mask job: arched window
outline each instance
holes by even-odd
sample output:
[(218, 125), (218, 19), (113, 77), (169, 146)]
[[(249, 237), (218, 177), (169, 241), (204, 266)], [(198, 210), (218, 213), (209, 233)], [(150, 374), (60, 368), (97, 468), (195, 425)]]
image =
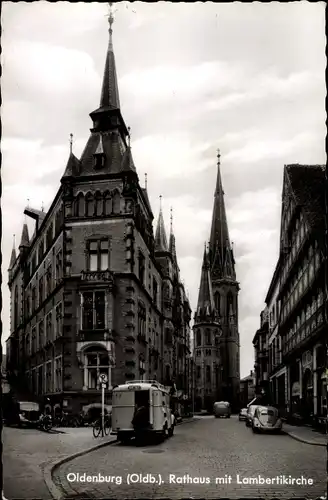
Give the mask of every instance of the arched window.
[(196, 336), (196, 340), (197, 346), (201, 346), (201, 334), (200, 330), (197, 330)]
[(77, 196), (75, 206), (75, 215), (78, 216), (84, 216), (85, 212), (85, 204), (84, 195), (81, 193), (80, 192)]
[(86, 196), (85, 200), (86, 204), (86, 208), (85, 215), (88, 217), (90, 217), (94, 215), (94, 210), (95, 208), (94, 203), (94, 199), (92, 194), (90, 193), (89, 192)]
[(109, 192), (106, 192), (104, 196), (104, 214), (107, 215), (111, 215), (112, 213), (112, 199)]
[(96, 204), (96, 211), (95, 209), (96, 216), (102, 216), (103, 214), (103, 199), (101, 193), (98, 191), (95, 196)]
[(212, 343), (211, 332), (209, 328), (207, 328), (205, 333), (206, 335), (206, 341), (205, 339), (206, 345), (212, 345)]
[(14, 328), (15, 330), (18, 326), (18, 292), (18, 288), (16, 285), (14, 293)]
[(90, 347), (84, 351), (84, 385), (86, 389), (99, 389), (100, 387), (99, 376), (104, 373), (108, 379), (108, 383), (107, 385), (110, 389), (111, 385), (111, 370), (112, 364), (109, 357), (109, 354), (105, 348), (99, 347)]
[(220, 294), (219, 292), (215, 292), (215, 306), (218, 313), (219, 315), (220, 313), (220, 305), (221, 307), (220, 300)]
[(227, 295), (227, 316), (231, 316), (229, 315), (233, 314), (233, 296), (231, 292), (229, 291)]
[(120, 212), (120, 204), (121, 198), (119, 192), (116, 191), (113, 197), (113, 213), (115, 214), (119, 214)]

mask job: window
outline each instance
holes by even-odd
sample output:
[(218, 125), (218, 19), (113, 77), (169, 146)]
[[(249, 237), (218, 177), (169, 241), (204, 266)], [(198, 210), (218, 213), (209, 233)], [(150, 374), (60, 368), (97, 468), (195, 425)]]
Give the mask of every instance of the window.
[(105, 211), (104, 209), (105, 215), (111, 215), (112, 213), (112, 200), (110, 195), (107, 191), (107, 193), (105, 193), (104, 201), (104, 205)]
[(43, 319), (39, 322), (38, 329), (38, 349), (41, 349), (44, 344), (44, 319)]
[(93, 389), (100, 390), (99, 376), (103, 373), (107, 375), (108, 379), (108, 387), (112, 386), (111, 385), (111, 364), (109, 359), (108, 352), (104, 349), (95, 349), (96, 348), (92, 347), (85, 351), (85, 361), (84, 365), (85, 369), (85, 381), (86, 389)]
[(207, 365), (206, 368), (206, 382), (210, 383), (211, 381), (211, 367)]
[(81, 193), (79, 193), (76, 199), (76, 202), (75, 207), (76, 207), (75, 211), (75, 215), (78, 216), (84, 216), (85, 214), (85, 204), (84, 195)]
[(30, 351), (31, 347), (30, 342), (30, 335), (31, 334), (27, 333), (25, 339), (25, 350), (26, 356), (30, 356)]
[(48, 361), (45, 366), (46, 367), (45, 374), (45, 393), (49, 393), (52, 392), (52, 361)]
[(59, 233), (61, 229), (63, 221), (63, 208), (61, 207), (56, 214), (55, 221), (55, 235), (56, 237)]
[(172, 333), (170, 328), (166, 328), (165, 331), (165, 343), (167, 344), (171, 344), (172, 342)]
[[(146, 336), (146, 309), (144, 305), (140, 303), (138, 305), (138, 335)], [(166, 331), (168, 330), (170, 329), (166, 329)]]
[(200, 330), (197, 330), (196, 337), (196, 344), (197, 346), (201, 346), (201, 334)]
[(53, 266), (49, 265), (46, 274), (46, 296), (47, 296), (51, 293), (52, 289), (52, 267)]
[(139, 374), (140, 380), (144, 380), (145, 372), (145, 362), (142, 356), (141, 358), (140, 356), (139, 361)]
[(105, 161), (105, 157), (103, 153), (96, 153), (98, 154), (94, 154), (94, 165), (95, 169), (99, 169), (103, 168)]
[(197, 378), (201, 378), (201, 367), (199, 366), (197, 366)]
[(53, 223), (51, 223), (47, 231), (46, 236), (46, 246), (48, 250), (51, 245), (53, 240)]
[(55, 276), (56, 284), (59, 284), (59, 282), (62, 277), (62, 251), (61, 249), (57, 252), (55, 262)]
[(87, 292), (83, 293), (83, 297), (82, 328), (84, 330), (105, 329), (105, 292), (101, 291), (95, 292)]
[(32, 295), (31, 293), (32, 299), (32, 312), (33, 314), (36, 309), (36, 288), (35, 285), (32, 289)]
[(37, 339), (36, 332), (36, 328), (35, 326), (32, 330), (32, 354), (36, 353), (37, 349)]
[(55, 332), (55, 338), (60, 337), (62, 334), (62, 303), (60, 303), (56, 306), (55, 313), (56, 317)]
[(27, 295), (26, 300), (26, 313), (27, 317), (29, 317), (31, 312), (30, 307), (31, 306), (30, 297), (31, 296)]
[(53, 341), (52, 320), (52, 312), (50, 312), (46, 317), (46, 336), (45, 334), (46, 339), (46, 343), (51, 342)]
[(144, 286), (145, 282), (145, 258), (141, 252), (139, 254), (138, 265), (138, 269), (140, 283), (141, 282)]
[(153, 280), (153, 300), (155, 304), (156, 306), (158, 302), (158, 286), (157, 282), (154, 277)]
[(231, 292), (228, 292), (227, 297), (227, 316), (229, 316), (233, 314), (233, 297)]
[(215, 306), (218, 313), (219, 315), (220, 313), (220, 305), (221, 307), (220, 300), (220, 293), (218, 292), (216, 292), (214, 297), (215, 299)]
[(109, 240), (97, 240), (93, 241), (91, 240), (87, 242), (87, 252), (88, 258), (87, 267), (89, 271), (103, 271), (109, 269)]
[(88, 193), (85, 198), (85, 203), (86, 207), (85, 214), (87, 217), (91, 217), (94, 215), (95, 207), (94, 203), (94, 199), (91, 193)]
[(96, 203), (96, 215), (98, 216), (102, 216), (103, 214), (103, 200), (102, 196), (100, 192), (97, 192), (95, 197)]
[(31, 392), (32, 394), (36, 394), (37, 392), (37, 371), (36, 369), (32, 369), (31, 374)]
[(210, 329), (207, 328), (205, 333), (206, 335), (206, 345), (212, 345), (212, 342), (211, 333)]
[(37, 368), (37, 392), (39, 395), (43, 394), (44, 388), (43, 374), (44, 370), (43, 365), (42, 365)]
[(19, 322), (19, 317), (18, 310), (19, 312), (18, 295), (18, 288), (16, 285), (14, 293), (14, 328), (15, 330), (18, 326)]
[(44, 280), (42, 275), (39, 280), (39, 307), (40, 307), (44, 299)]
[(201, 351), (199, 350), (196, 351), (196, 356), (199, 357), (201, 356)]
[(44, 240), (42, 239), (39, 245), (38, 250), (38, 260), (39, 264), (42, 262), (44, 254)]
[(119, 192), (116, 191), (116, 192), (113, 197), (113, 213), (115, 214), (119, 214), (120, 212), (120, 206), (121, 198)]
[(55, 358), (54, 367), (54, 390), (55, 392), (59, 392), (62, 391), (62, 356)]

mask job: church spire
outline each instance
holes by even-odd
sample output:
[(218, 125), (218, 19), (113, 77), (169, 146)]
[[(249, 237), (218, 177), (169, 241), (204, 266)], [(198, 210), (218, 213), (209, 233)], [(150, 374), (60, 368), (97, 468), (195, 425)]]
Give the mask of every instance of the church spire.
[(221, 175), (220, 152), (218, 149), (217, 159), (218, 157), (217, 168), (217, 179), (214, 197), (214, 204), (212, 222), (210, 241), (210, 254), (212, 273), (213, 277), (218, 278), (228, 278), (235, 279), (234, 263), (232, 253), (229, 236), (227, 219), (226, 214), (224, 198), (224, 194)]
[(162, 252), (166, 252), (168, 251), (168, 247), (166, 234), (163, 215), (162, 208), (161, 204), (162, 196), (160, 196), (160, 209), (158, 221), (156, 230), (155, 241), (155, 251)]
[(112, 27), (114, 20), (112, 8), (112, 4), (113, 3), (109, 2), (110, 10), (108, 17), (109, 27), (109, 40), (104, 72), (103, 79), (100, 102), (100, 108), (105, 108), (120, 109), (120, 104), (118, 88), (116, 69), (115, 60), (113, 49), (113, 43), (112, 36), (113, 32)]
[(24, 223), (22, 231), (21, 241), (19, 247), (20, 250), (26, 248), (27, 246), (28, 248), (30, 244), (29, 240), (28, 227), (26, 223)]
[(172, 256), (174, 261), (177, 262), (176, 248), (176, 244), (175, 237), (173, 230), (173, 210), (171, 206), (170, 213), (170, 229), (169, 246), (169, 250)]
[(13, 235), (13, 246), (11, 256), (10, 262), (9, 269), (12, 269), (16, 261), (17, 256), (16, 258), (15, 240), (15, 235)]
[(203, 261), (201, 274), (201, 278), (199, 292), (197, 307), (195, 318), (194, 320), (198, 322), (207, 318), (214, 318), (215, 314), (215, 308), (212, 285), (210, 273), (210, 267), (207, 250), (205, 244), (203, 257)]

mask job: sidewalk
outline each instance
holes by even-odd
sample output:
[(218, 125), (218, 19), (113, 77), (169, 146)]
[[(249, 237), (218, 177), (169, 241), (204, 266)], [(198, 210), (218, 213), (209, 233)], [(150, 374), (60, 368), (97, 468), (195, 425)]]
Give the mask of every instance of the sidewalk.
[(285, 423), (283, 425), (283, 431), (287, 434), (294, 439), (307, 444), (318, 446), (327, 446), (327, 440), (328, 436), (315, 431), (310, 427), (300, 426), (295, 426)]
[(46, 433), (33, 429), (23, 429), (3, 427), (3, 435), (3, 493), (6, 499), (36, 499), (48, 500), (52, 499), (45, 477), (50, 475), (46, 473), (51, 469), (53, 464), (67, 457), (99, 445), (104, 445), (116, 440), (115, 436), (102, 437), (95, 439), (92, 434), (92, 428), (56, 429), (57, 432)]

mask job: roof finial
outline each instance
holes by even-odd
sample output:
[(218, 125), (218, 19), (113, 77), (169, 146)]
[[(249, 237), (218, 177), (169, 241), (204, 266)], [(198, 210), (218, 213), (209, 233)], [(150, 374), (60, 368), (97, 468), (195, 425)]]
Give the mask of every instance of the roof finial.
[(173, 232), (173, 209), (171, 206), (170, 211), (170, 231), (172, 235)]
[(29, 206), (30, 200), (28, 197), (27, 202), (27, 208), (31, 208)]
[(13, 248), (16, 248), (15, 238), (15, 234), (13, 234)]
[(147, 173), (145, 173), (145, 188), (147, 191)]
[(159, 196), (160, 202), (160, 210), (162, 210), (162, 195)]
[(41, 211), (44, 212), (44, 203), (42, 200)]
[(109, 47), (112, 51), (113, 48), (112, 43), (112, 26), (114, 22), (114, 17), (113, 13), (114, 13), (113, 7), (113, 3), (112, 2), (108, 2), (109, 8), (109, 14), (107, 15), (108, 19), (109, 27)]
[(217, 151), (218, 165), (220, 165), (220, 161), (221, 153), (220, 155), (220, 150), (218, 147)]
[(127, 128), (128, 132), (128, 145), (129, 149), (131, 145), (131, 132), (130, 134), (131, 130), (131, 127), (129, 127)]
[(70, 154), (72, 154), (73, 139), (73, 135), (71, 132), (70, 137), (69, 143), (70, 145)]

